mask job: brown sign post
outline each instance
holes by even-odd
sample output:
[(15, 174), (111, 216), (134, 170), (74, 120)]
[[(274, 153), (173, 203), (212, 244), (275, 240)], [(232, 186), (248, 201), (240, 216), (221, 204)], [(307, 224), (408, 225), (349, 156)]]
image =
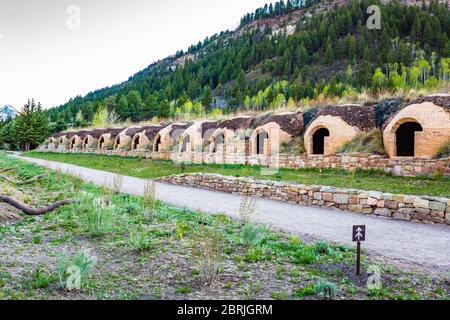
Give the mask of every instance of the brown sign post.
[(360, 275), (361, 249), (361, 242), (365, 241), (366, 239), (366, 226), (364, 225), (359, 225), (357, 226), (353, 226), (353, 232), (352, 236), (353, 242), (357, 242), (357, 252), (356, 271), (356, 275), (359, 276)]

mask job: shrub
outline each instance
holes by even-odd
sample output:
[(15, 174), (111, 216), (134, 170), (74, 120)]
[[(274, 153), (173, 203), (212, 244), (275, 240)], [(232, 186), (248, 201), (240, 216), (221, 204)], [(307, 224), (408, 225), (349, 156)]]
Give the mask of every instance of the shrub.
[(80, 290), (85, 283), (86, 280), (91, 273), (92, 269), (96, 262), (96, 258), (90, 255), (89, 250), (85, 250), (78, 252), (71, 260), (65, 255), (59, 255), (57, 262), (57, 272), (60, 285), (63, 288), (70, 291), (75, 290)]
[(332, 299), (337, 294), (338, 290), (337, 286), (334, 283), (326, 281), (319, 281), (314, 287), (315, 293), (321, 297), (325, 299)]
[(352, 140), (344, 144), (337, 152), (343, 153), (347, 153), (358, 152), (383, 155), (387, 153), (384, 148), (383, 135), (381, 130), (375, 128), (368, 132), (359, 135)]
[(263, 227), (257, 226), (253, 224), (249, 223), (246, 223), (242, 229), (240, 236), (240, 242), (245, 245), (250, 246), (254, 246), (258, 245), (264, 240), (267, 233), (267, 230)]
[(34, 272), (32, 275), (32, 287), (36, 289), (43, 288), (47, 288), (52, 282), (56, 280), (55, 276), (47, 274), (42, 267), (38, 267)]
[(306, 247), (302, 247), (304, 248), (297, 249), (297, 250), (294, 254), (293, 259), (294, 257), (294, 262), (298, 264), (310, 264), (316, 261), (316, 253), (314, 249), (315, 248)]
[(293, 295), (297, 297), (302, 297), (311, 296), (315, 294), (316, 292), (313, 284), (309, 284), (301, 288), (296, 289), (293, 291)]
[(124, 205), (125, 214), (126, 213), (130, 215), (140, 215), (142, 212), (142, 208), (138, 203), (134, 202), (129, 202)]
[(157, 206), (156, 191), (156, 187), (155, 183), (151, 182), (148, 182), (145, 186), (143, 198), (143, 205), (145, 212), (146, 216), (149, 220), (152, 215), (156, 213)]
[(83, 218), (84, 222), (84, 227), (88, 234), (92, 237), (98, 237), (107, 233), (111, 232), (113, 214), (112, 211), (112, 207), (104, 205), (98, 205), (94, 203), (93, 206), (91, 202), (91, 206), (90, 210), (86, 211)]
[(323, 241), (317, 241), (314, 245), (315, 252), (318, 254), (328, 254), (331, 248), (329, 244), (327, 242)]
[(245, 257), (244, 256), (244, 261), (249, 263), (262, 261), (263, 260), (266, 258), (265, 251), (260, 247), (250, 247), (247, 251)]
[(194, 253), (198, 258), (200, 274), (205, 284), (211, 284), (217, 276), (219, 265), (221, 260), (222, 248), (221, 236), (218, 230), (214, 228), (201, 225), (197, 231), (193, 241)]
[(153, 245), (146, 232), (140, 231), (134, 231), (136, 232), (131, 232), (129, 236), (129, 245), (135, 249), (136, 250), (140, 252), (146, 251), (152, 248)]

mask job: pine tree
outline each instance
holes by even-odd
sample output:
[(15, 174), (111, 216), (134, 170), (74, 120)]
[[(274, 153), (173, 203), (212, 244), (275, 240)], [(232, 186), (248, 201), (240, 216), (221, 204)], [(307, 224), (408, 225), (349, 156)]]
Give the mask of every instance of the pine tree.
[(330, 43), (329, 42), (326, 48), (325, 57), (325, 62), (326, 64), (330, 64), (334, 62), (335, 57), (333, 49)]
[(18, 143), (19, 143), (23, 150), (28, 151), (37, 146), (44, 141), (48, 132), (48, 120), (42, 110), (42, 107), (40, 103), (36, 104), (33, 98), (24, 105), (22, 112), (14, 119), (14, 130), (16, 134)]

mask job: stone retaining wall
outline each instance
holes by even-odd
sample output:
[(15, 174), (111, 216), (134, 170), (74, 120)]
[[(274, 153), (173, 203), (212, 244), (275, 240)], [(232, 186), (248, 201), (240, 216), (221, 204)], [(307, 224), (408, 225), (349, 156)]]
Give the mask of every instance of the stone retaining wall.
[(316, 206), (350, 211), (361, 214), (377, 216), (399, 220), (433, 224), (443, 224), (450, 225), (450, 199), (444, 198), (403, 195), (396, 195), (387, 193), (366, 191), (350, 189), (319, 186), (311, 186), (292, 183), (258, 180), (251, 178), (241, 178), (225, 176), (214, 174), (187, 174), (168, 176), (158, 180), (162, 182), (178, 185), (225, 192), (242, 195), (262, 197), (296, 204)]
[(445, 176), (450, 176), (450, 158), (444, 159), (414, 159), (410, 158), (396, 159), (390, 159), (384, 156), (364, 154), (317, 156), (282, 154), (275, 156), (256, 155), (248, 156), (241, 154), (228, 154), (221, 156), (208, 153), (197, 153), (189, 152), (185, 153), (138, 151), (114, 150), (85, 149), (63, 150), (39, 149), (40, 151), (47, 152), (90, 153), (98, 154), (139, 157), (150, 159), (168, 160), (175, 159), (186, 162), (213, 164), (234, 164), (249, 165), (272, 166), (278, 166), (282, 168), (335, 168), (350, 171), (357, 169), (377, 169), (392, 173), (399, 176), (406, 176), (429, 175), (434, 174), (438, 172)]

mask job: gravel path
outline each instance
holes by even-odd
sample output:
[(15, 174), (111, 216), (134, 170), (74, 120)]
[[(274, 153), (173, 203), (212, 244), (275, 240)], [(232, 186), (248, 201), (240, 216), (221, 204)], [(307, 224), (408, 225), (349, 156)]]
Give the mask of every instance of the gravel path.
[[(446, 226), (417, 224), (361, 215), (337, 210), (302, 206), (277, 201), (257, 198), (258, 212), (254, 221), (267, 224), (278, 229), (285, 231), (343, 244), (351, 244), (351, 235), (352, 225), (366, 224), (367, 228), (367, 238), (363, 246), (370, 252), (395, 260), (400, 263), (404, 262), (433, 269), (438, 272), (450, 272), (450, 227)], [(156, 183), (157, 198), (163, 201), (180, 207), (184, 207), (209, 213), (224, 213), (232, 217), (238, 217), (241, 196), (224, 193), (209, 191), (199, 189)], [(58, 169), (65, 173), (75, 175), (86, 181), (101, 185), (111, 185), (114, 174), (72, 165), (37, 159), (18, 157), (18, 158), (52, 169)], [(123, 176), (121, 192), (137, 195), (141, 195), (148, 180)]]

